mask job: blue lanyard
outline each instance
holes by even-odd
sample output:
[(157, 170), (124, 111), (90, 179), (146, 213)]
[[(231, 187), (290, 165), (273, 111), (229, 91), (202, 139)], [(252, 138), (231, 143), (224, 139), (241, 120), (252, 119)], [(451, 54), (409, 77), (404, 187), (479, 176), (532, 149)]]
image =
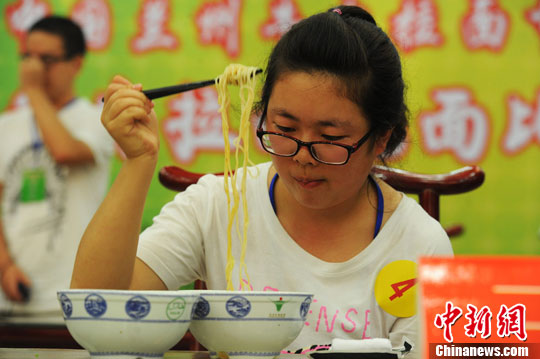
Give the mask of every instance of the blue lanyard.
[(375, 238), (379, 232), (382, 224), (383, 215), (384, 211), (384, 198), (381, 191), (380, 187), (376, 181), (375, 181), (371, 175), (370, 174), (369, 178), (375, 185), (377, 192), (377, 214), (375, 227), (374, 236), (373, 238)]
[[(370, 176), (368, 178), (373, 182), (376, 188), (377, 194), (377, 214), (374, 234), (373, 238), (375, 238), (379, 232), (382, 224), (383, 215), (384, 211), (384, 198), (381, 191), (380, 187), (376, 181)], [(269, 195), (271, 204), (275, 213), (277, 214), (276, 206), (275, 202), (274, 193), (275, 183), (278, 177), (277, 172), (273, 177), (269, 189)]]
[(31, 132), (31, 136), (32, 150), (35, 152), (39, 151), (43, 145), (37, 124), (35, 120), (35, 117), (33, 117), (31, 122), (32, 124)]
[(277, 215), (276, 205), (275, 202), (274, 193), (275, 183), (278, 177), (278, 176), (277, 172), (273, 177), (269, 188), (269, 195), (271, 203), (272, 206), (274, 211), (276, 214)]

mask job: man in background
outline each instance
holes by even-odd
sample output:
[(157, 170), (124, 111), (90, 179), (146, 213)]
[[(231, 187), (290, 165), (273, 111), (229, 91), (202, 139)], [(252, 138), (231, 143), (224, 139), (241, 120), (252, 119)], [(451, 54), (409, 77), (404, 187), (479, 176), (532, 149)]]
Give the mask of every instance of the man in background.
[(60, 311), (55, 291), (69, 287), (74, 258), (83, 232), (102, 199), (108, 187), (109, 163), (113, 150), (113, 141), (100, 123), (100, 108), (87, 100), (76, 96), (74, 84), (83, 64), (86, 46), (81, 28), (70, 19), (58, 16), (50, 16), (40, 20), (28, 30), (20, 64), (20, 86), (28, 99), (28, 105), (0, 115), (0, 198), (2, 207), (0, 213), (0, 312), (14, 314), (33, 314)]

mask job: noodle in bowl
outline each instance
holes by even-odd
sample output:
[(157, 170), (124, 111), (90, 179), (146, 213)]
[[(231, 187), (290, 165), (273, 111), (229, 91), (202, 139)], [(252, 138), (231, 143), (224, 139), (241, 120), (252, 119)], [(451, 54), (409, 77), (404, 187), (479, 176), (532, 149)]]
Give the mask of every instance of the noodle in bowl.
[(196, 339), (208, 350), (213, 358), (248, 358), (275, 357), (297, 337), (303, 327), (313, 295), (309, 293), (291, 292), (203, 290), (195, 306), (192, 321), (189, 329)]

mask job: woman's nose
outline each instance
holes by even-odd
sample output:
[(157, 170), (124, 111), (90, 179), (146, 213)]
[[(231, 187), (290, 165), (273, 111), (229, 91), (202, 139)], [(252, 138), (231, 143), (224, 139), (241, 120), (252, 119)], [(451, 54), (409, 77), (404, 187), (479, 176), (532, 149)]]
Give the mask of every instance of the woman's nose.
[(298, 151), (294, 157), (292, 158), (301, 165), (314, 164), (317, 162), (313, 157), (308, 146), (304, 145), (300, 145), (300, 147)]

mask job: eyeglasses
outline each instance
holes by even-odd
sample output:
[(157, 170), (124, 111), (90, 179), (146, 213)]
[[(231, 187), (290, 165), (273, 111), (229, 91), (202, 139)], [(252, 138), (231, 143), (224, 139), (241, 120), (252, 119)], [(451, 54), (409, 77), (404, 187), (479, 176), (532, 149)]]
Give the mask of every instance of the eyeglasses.
[[(47, 66), (60, 62), (66, 61), (70, 59), (71, 57), (64, 56), (64, 55), (60, 56), (50, 55), (44, 54), (46, 55), (35, 55), (35, 56), (39, 58), (44, 65)], [(34, 55), (27, 53), (24, 53), (21, 55), (21, 59), (26, 59), (26, 58), (34, 56)]]
[(283, 157), (292, 157), (296, 155), (302, 146), (306, 146), (309, 150), (313, 158), (319, 162), (330, 165), (343, 165), (347, 163), (351, 154), (358, 150), (368, 139), (372, 133), (372, 130), (368, 131), (359, 141), (352, 145), (347, 145), (336, 142), (326, 141), (319, 141), (305, 142), (290, 136), (284, 134), (264, 130), (262, 124), (264, 120), (262, 118), (257, 129), (257, 135), (263, 148), (271, 154)]

